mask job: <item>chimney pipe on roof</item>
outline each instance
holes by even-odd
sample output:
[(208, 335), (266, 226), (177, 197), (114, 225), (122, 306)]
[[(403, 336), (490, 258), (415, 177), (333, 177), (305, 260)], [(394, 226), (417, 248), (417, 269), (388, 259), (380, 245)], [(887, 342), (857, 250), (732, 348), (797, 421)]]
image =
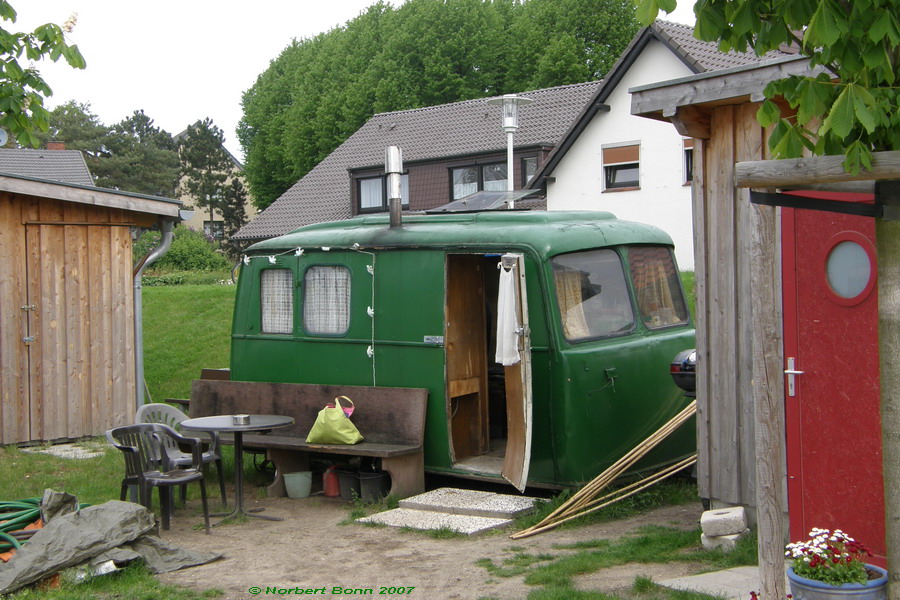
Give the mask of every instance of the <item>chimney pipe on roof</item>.
[(64, 150), (66, 149), (66, 143), (63, 141), (48, 141), (45, 148), (49, 151)]
[(387, 175), (388, 204), (389, 210), (389, 228), (399, 228), (401, 225), (402, 201), (401, 186), (401, 175), (403, 168), (402, 149), (396, 146), (387, 146), (385, 156), (385, 171)]

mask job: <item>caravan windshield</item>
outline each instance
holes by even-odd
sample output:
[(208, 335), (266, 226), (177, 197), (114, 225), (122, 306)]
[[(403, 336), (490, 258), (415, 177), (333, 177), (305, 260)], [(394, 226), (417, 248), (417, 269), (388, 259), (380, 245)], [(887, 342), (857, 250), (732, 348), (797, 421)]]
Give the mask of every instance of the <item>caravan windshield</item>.
[(600, 249), (557, 256), (552, 261), (556, 293), (564, 333), (567, 341), (577, 341), (622, 335), (633, 331), (637, 317), (650, 329), (655, 329), (687, 323), (687, 311), (679, 281), (679, 276), (669, 249), (665, 247), (647, 246), (627, 247), (627, 262), (634, 286), (639, 317), (635, 315), (622, 262), (618, 253), (609, 249)]
[(552, 262), (557, 298), (559, 305), (564, 333), (567, 340), (574, 341), (619, 335), (629, 332), (633, 329), (635, 320), (622, 264), (618, 254), (607, 248), (557, 256)]

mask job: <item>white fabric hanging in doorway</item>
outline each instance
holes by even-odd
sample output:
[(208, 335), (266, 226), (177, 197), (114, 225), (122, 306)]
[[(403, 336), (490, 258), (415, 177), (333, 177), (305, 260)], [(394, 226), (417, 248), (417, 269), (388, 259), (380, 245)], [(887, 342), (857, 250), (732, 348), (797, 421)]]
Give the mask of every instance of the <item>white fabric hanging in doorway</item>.
[(518, 335), (519, 325), (517, 313), (517, 299), (516, 276), (515, 268), (508, 269), (500, 268), (497, 319), (496, 352), (495, 361), (505, 366), (510, 366), (520, 362), (518, 347)]

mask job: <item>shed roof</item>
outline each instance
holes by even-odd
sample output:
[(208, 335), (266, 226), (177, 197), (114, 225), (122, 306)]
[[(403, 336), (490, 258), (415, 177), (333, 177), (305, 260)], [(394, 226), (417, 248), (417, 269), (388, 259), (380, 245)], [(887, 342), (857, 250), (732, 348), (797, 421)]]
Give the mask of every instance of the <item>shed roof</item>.
[[(500, 127), (500, 107), (488, 104), (484, 98), (430, 107), (377, 114), (252, 221), (233, 237), (251, 240), (268, 238), (281, 235), (306, 224), (349, 218), (351, 213), (349, 168), (383, 166), (385, 147), (392, 145), (401, 147), (405, 163), (484, 153), (506, 151), (506, 137)], [(516, 134), (516, 147), (553, 146), (560, 140), (582, 108), (599, 86), (599, 82), (587, 82), (522, 93), (535, 102), (520, 108), (520, 128)]]
[(77, 203), (113, 208), (178, 219), (183, 203), (179, 200), (121, 191), (98, 187), (91, 185), (79, 185), (0, 172), (0, 192), (5, 192)]
[(37, 178), (87, 186), (94, 186), (94, 180), (80, 150), (47, 150), (12, 148), (0, 148), (0, 172), (11, 173), (27, 177)]

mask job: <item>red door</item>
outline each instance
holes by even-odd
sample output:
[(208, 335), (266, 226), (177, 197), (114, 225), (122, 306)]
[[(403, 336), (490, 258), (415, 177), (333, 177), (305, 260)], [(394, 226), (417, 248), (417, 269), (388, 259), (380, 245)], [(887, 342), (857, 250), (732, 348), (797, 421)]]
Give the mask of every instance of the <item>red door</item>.
[[(871, 548), (875, 564), (885, 565), (884, 503), (882, 467), (878, 345), (878, 317), (874, 218), (828, 212), (786, 208), (782, 209), (785, 384), (788, 490), (791, 541), (804, 540), (812, 527), (839, 529)], [(829, 194), (817, 192), (814, 197), (852, 202), (872, 202), (869, 194)]]

